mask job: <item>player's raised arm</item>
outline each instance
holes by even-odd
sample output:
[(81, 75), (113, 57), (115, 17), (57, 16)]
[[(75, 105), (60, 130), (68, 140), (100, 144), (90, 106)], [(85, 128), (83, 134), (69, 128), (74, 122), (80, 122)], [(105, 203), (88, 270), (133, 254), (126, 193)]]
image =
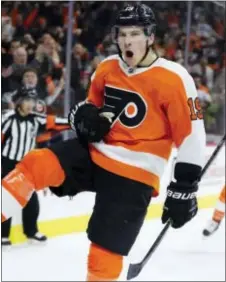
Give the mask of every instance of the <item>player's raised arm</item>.
[(69, 114), (69, 121), (71, 128), (77, 132), (79, 138), (87, 142), (97, 142), (101, 140), (108, 132), (110, 130), (111, 122), (109, 119), (100, 114), (100, 111), (103, 106), (104, 100), (104, 78), (105, 72), (104, 63), (101, 63), (94, 74), (92, 76), (87, 100), (86, 100), (75, 105), (71, 110)]
[(174, 87), (170, 92), (166, 106), (167, 116), (169, 120), (172, 137), (175, 144), (178, 150), (178, 154), (174, 174), (175, 182), (171, 182), (167, 190), (167, 195), (162, 218), (163, 223), (170, 219), (173, 221), (173, 227), (178, 228), (182, 226), (196, 215), (197, 211), (196, 193), (198, 188), (197, 183), (204, 161), (205, 142), (206, 142), (202, 111), (193, 79), (191, 77), (184, 68), (174, 63), (175, 80)]

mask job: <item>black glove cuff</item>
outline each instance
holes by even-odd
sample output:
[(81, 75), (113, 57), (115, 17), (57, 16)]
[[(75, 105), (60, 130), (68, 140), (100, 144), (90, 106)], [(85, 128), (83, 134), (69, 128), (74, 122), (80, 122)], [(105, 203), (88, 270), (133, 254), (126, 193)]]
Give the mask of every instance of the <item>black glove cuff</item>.
[(196, 181), (199, 181), (199, 177), (202, 169), (202, 167), (194, 164), (188, 163), (178, 162), (175, 167), (174, 174), (174, 178), (175, 178), (177, 182), (187, 182), (192, 184), (193, 183)]
[(181, 192), (190, 193), (197, 192), (198, 190), (198, 186), (197, 184), (193, 184), (181, 182), (171, 182), (168, 187), (167, 190), (171, 190), (173, 192)]

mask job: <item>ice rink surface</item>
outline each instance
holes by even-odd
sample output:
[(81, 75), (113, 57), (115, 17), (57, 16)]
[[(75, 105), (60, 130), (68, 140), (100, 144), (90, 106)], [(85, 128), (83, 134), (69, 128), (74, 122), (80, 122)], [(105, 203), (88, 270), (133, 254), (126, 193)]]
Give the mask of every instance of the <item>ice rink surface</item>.
[[(225, 281), (225, 221), (223, 221), (218, 231), (211, 237), (204, 239), (202, 235), (202, 230), (211, 216), (213, 209), (200, 210), (194, 220), (179, 230), (170, 229), (159, 247), (141, 273), (134, 281)], [(2, 281), (85, 281), (86, 273), (86, 260), (89, 244), (85, 233), (76, 233), (69, 235), (50, 239), (46, 245), (15, 245), (8, 250), (2, 252)], [(125, 281), (129, 262), (138, 262), (142, 258), (158, 235), (163, 226), (159, 219), (153, 220), (146, 221), (140, 234), (129, 256), (125, 261), (124, 266), (124, 270), (119, 281)]]

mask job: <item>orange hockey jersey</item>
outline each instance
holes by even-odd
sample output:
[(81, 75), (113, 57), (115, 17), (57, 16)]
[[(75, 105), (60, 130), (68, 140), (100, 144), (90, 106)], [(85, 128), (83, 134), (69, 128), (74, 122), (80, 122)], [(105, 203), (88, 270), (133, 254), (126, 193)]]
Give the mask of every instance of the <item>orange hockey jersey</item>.
[(127, 67), (118, 55), (113, 55), (101, 62), (91, 79), (91, 83), (88, 96), (87, 101), (94, 104), (98, 107), (103, 107), (103, 112), (110, 112), (114, 114), (112, 125), (110, 131), (101, 142), (90, 144), (90, 151), (92, 160), (101, 167), (115, 174), (148, 184), (154, 188), (157, 196), (159, 190), (159, 184), (172, 149), (173, 143), (178, 149), (178, 153), (177, 162), (181, 162), (190, 163), (202, 166), (204, 161), (205, 135), (202, 112), (193, 80), (186, 70), (180, 65), (162, 58), (158, 58), (151, 66), (133, 69)]

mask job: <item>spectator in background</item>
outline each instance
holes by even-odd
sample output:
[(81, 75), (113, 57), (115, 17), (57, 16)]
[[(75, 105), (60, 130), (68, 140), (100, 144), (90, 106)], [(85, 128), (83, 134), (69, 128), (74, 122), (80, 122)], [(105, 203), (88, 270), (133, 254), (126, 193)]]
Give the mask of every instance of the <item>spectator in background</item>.
[(45, 38), (43, 42), (43, 48), (44, 46), (45, 53), (49, 58), (54, 66), (58, 66), (61, 62), (61, 59), (59, 53), (59, 49), (56, 42), (53, 38)]
[(26, 66), (27, 62), (27, 53), (25, 48), (24, 47), (20, 47), (16, 49), (15, 50), (13, 54), (13, 69), (15, 69)]
[(45, 47), (43, 43), (40, 43), (37, 47), (36, 51), (35, 52), (35, 57), (31, 64), (36, 68), (38, 69), (41, 76), (46, 77), (50, 74), (51, 74), (54, 67), (52, 59), (48, 56), (48, 52)]
[(7, 74), (8, 68), (12, 63), (13, 59), (12, 60), (12, 55), (17, 48), (21, 46), (20, 40), (18, 39), (14, 39), (10, 42), (2, 42), (1, 50), (2, 68), (2, 75), (5, 76), (5, 71)]
[(199, 98), (203, 109), (205, 110), (210, 104), (212, 100), (211, 96), (207, 87), (202, 84), (202, 78), (200, 74), (196, 73), (193, 73), (191, 74), (193, 78), (197, 89), (198, 95)]
[(107, 57), (111, 55), (117, 54), (118, 50), (116, 45), (114, 43), (113, 45), (112, 39), (110, 35), (106, 35), (101, 44), (97, 45), (95, 54), (94, 58), (96, 63), (98, 61), (100, 62), (106, 58)]
[[(17, 88), (10, 92), (3, 93), (2, 98), (2, 102), (7, 104), (6, 108), (13, 109), (15, 108), (15, 106), (13, 102), (14, 96), (17, 95), (18, 92), (20, 92), (21, 87), (27, 89), (32, 92), (36, 95), (39, 94), (39, 97), (43, 97), (44, 96), (40, 89), (38, 87), (38, 77), (37, 72), (36, 70), (31, 68), (26, 68), (22, 76), (22, 78)], [(22, 85), (21, 83), (22, 80)]]
[(154, 48), (156, 51), (158, 55), (158, 56), (163, 57), (165, 57), (165, 55), (164, 40), (161, 38), (156, 36), (154, 44)]
[(15, 32), (15, 28), (13, 27), (11, 18), (8, 16), (2, 16), (1, 21), (2, 28), (1, 35), (2, 36), (1, 40), (6, 42), (10, 42), (13, 38), (13, 36)]
[(16, 15), (15, 20), (15, 32), (14, 36), (17, 37), (23, 37), (26, 31), (25, 32), (24, 22), (22, 14), (21, 15), (20, 13)]
[(214, 72), (212, 68), (208, 66), (208, 62), (206, 58), (204, 57), (202, 57), (200, 61), (198, 60), (191, 68), (191, 72), (194, 73), (198, 73), (201, 77), (202, 75), (202, 79), (205, 85), (211, 90), (213, 86)]
[(158, 27), (157, 36), (160, 38), (164, 38), (164, 36), (168, 29), (168, 24), (166, 14), (167, 14), (166, 10), (162, 8), (162, 9), (157, 10), (159, 11), (156, 16), (157, 16)]
[(215, 30), (219, 37), (224, 38), (225, 36), (225, 25), (224, 20), (219, 18), (215, 18), (214, 21), (215, 19), (214, 24), (214, 30)]
[(22, 77), (24, 71), (27, 66), (27, 61), (28, 57), (26, 49), (24, 47), (20, 47), (16, 49), (15, 49), (13, 53), (13, 58), (12, 65), (9, 66), (2, 71), (2, 82), (4, 85), (4, 90), (8, 92), (10, 92), (16, 90), (20, 85)]
[(47, 19), (43, 17), (39, 17), (37, 23), (37, 27), (33, 33), (33, 34), (36, 39), (41, 38), (43, 34), (48, 33), (47, 23)]
[(184, 66), (184, 53), (181, 49), (177, 49), (174, 55), (175, 62), (176, 62)]
[(75, 90), (77, 97), (75, 97), (79, 100), (84, 100), (86, 96), (86, 91), (92, 71), (92, 67), (90, 64), (91, 58), (90, 54), (86, 48), (80, 43), (76, 43), (73, 48), (72, 59), (71, 68), (72, 66), (71, 75), (71, 85), (74, 90)]
[(13, 54), (16, 49), (17, 49), (22, 46), (21, 45), (20, 39), (19, 39), (15, 37), (16, 38), (12, 40), (10, 44), (10, 54)]
[(23, 47), (27, 50), (28, 56), (28, 62), (30, 63), (34, 58), (35, 53), (36, 45), (35, 41), (31, 35), (32, 34), (26, 33), (21, 41), (21, 43), (22, 47)]
[[(57, 44), (50, 34), (45, 34), (42, 39), (42, 42), (38, 46), (35, 52), (35, 59), (31, 62), (31, 66), (35, 67), (38, 71), (40, 80), (40, 84), (45, 91), (47, 91), (47, 96), (56, 97), (50, 101), (52, 101), (49, 105), (53, 103), (59, 95), (62, 89), (64, 84), (63, 71), (63, 66), (62, 61), (57, 48)], [(58, 89), (60, 86), (60, 92)]]
[(178, 28), (179, 27), (180, 15), (180, 11), (176, 9), (175, 11), (175, 7), (171, 7), (167, 15), (167, 17), (168, 27), (172, 29), (174, 28)]
[[(22, 87), (24, 87), (30, 91), (32, 91), (37, 94), (40, 99), (38, 102), (39, 104), (39, 108), (38, 112), (42, 113), (46, 113), (47, 109), (46, 107), (52, 105), (54, 102), (59, 96), (64, 86), (64, 75), (62, 75), (62, 76), (57, 86), (56, 86), (52, 95), (48, 95), (47, 90), (48, 89), (43, 88), (41, 84), (39, 82), (38, 74), (36, 70), (36, 69), (29, 67), (24, 71), (22, 79)], [(2, 102), (7, 104), (6, 108), (14, 109), (13, 99), (14, 95), (16, 95), (20, 88), (19, 88), (14, 91), (4, 93), (2, 98)]]
[(65, 36), (66, 34), (63, 29), (62, 27), (58, 26), (52, 29), (51, 33), (53, 37), (56, 41), (61, 52), (63, 51), (63, 50), (66, 46), (66, 36)]
[(204, 38), (208, 38), (212, 36), (216, 36), (217, 37), (219, 36), (215, 31), (210, 25), (210, 24), (207, 23), (206, 16), (203, 14), (201, 14), (199, 18), (197, 26), (196, 31), (197, 36)]
[(177, 43), (175, 39), (173, 38), (169, 38), (165, 47), (165, 55), (166, 59), (171, 60), (175, 60), (175, 56), (177, 47)]

